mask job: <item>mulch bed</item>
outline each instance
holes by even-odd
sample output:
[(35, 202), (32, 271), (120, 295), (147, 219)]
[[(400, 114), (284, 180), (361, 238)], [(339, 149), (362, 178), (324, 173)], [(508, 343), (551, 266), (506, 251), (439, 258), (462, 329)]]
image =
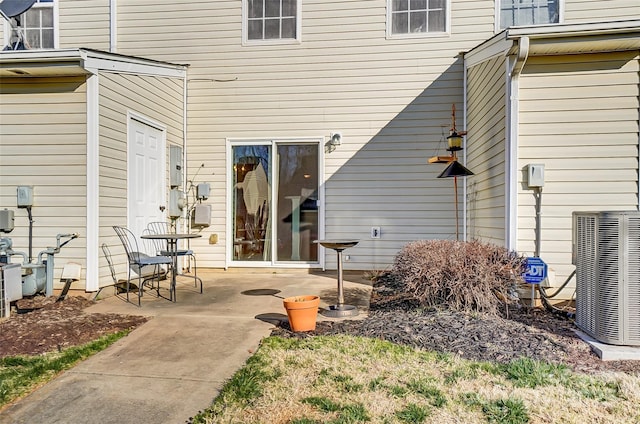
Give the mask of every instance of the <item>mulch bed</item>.
[(134, 328), (147, 321), (147, 317), (130, 315), (108, 314), (89, 314), (82, 311), (87, 307), (95, 303), (83, 297), (67, 297), (62, 301), (56, 302), (54, 297), (37, 296), (30, 299), (23, 299), (17, 302), (17, 309), (22, 313), (12, 313), (9, 319), (0, 321), (0, 358), (8, 356), (21, 355), (35, 355), (62, 350), (64, 348), (87, 343), (105, 335)]
[(499, 316), (477, 313), (468, 313), (453, 311), (442, 308), (422, 308), (417, 301), (407, 294), (400, 292), (397, 284), (391, 278), (380, 278), (374, 284), (368, 318), (360, 320), (322, 321), (318, 323), (315, 331), (302, 333), (291, 332), (286, 321), (274, 330), (271, 334), (286, 337), (311, 337), (315, 335), (326, 335), (345, 334), (376, 338), (427, 350), (451, 353), (466, 359), (504, 363), (523, 357), (555, 363), (562, 363), (577, 371), (593, 373), (616, 371), (640, 375), (640, 361), (601, 361), (575, 333), (576, 327), (572, 319), (543, 309), (512, 305)]

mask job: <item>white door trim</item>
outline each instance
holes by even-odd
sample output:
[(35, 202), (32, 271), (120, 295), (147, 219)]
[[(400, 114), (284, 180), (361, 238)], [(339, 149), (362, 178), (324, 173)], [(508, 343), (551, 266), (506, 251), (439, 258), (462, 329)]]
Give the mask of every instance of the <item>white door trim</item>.
[[(273, 153), (278, 143), (293, 143), (297, 142), (306, 143), (317, 143), (319, 155), (318, 172), (318, 238), (323, 239), (325, 231), (325, 210), (324, 206), (325, 186), (324, 159), (324, 148), (325, 136), (307, 137), (276, 137), (254, 138), (226, 138), (226, 166), (225, 173), (227, 181), (226, 197), (225, 254), (225, 269), (234, 266), (247, 268), (268, 266), (274, 268), (314, 268), (318, 266), (323, 269), (325, 265), (325, 257), (322, 246), (318, 249), (318, 263), (302, 263), (298, 264), (286, 263), (278, 263), (272, 260), (267, 263), (263, 262), (233, 261), (234, 238), (233, 233), (233, 195), (234, 191), (233, 178), (229, 173), (228, 167), (233, 163), (233, 146), (242, 145), (270, 145), (272, 149), (272, 165), (274, 164)], [(271, 204), (275, 205), (276, 190), (271, 190)]]

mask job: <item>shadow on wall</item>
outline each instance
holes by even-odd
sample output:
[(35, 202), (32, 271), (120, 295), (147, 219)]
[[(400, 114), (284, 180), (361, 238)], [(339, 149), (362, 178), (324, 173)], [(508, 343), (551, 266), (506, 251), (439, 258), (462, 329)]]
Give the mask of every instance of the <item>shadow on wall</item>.
[[(349, 137), (361, 138), (360, 133), (343, 131), (341, 145), (327, 149), (325, 162), (328, 168), (346, 154), (352, 156), (334, 172), (326, 183), (326, 238), (361, 239), (357, 251), (369, 253), (364, 257), (353, 249), (354, 263), (345, 262), (345, 268), (364, 269), (368, 267), (358, 267), (357, 262), (372, 263), (374, 268), (383, 269), (392, 264), (396, 253), (409, 241), (424, 239), (455, 239), (454, 191), (451, 179), (437, 179), (446, 164), (427, 164), (428, 158), (437, 155), (448, 155), (446, 142), (451, 122), (451, 107), (455, 102), (457, 110), (463, 111), (463, 63), (459, 57), (454, 62), (397, 114), (389, 122), (354, 153), (348, 151)], [(327, 255), (327, 269), (335, 269), (335, 255)], [(371, 237), (371, 227), (380, 227), (380, 239)], [(457, 118), (457, 129), (463, 128), (462, 113)], [(389, 108), (394, 106), (387, 102)]]

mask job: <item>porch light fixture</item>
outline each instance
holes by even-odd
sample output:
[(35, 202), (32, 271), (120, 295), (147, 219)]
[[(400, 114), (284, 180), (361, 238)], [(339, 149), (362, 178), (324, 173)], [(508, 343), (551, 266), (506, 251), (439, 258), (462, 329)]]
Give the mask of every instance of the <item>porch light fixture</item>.
[(337, 146), (341, 145), (341, 138), (342, 136), (340, 132), (333, 132), (335, 133), (331, 133), (330, 136), (329, 144), (334, 147)]

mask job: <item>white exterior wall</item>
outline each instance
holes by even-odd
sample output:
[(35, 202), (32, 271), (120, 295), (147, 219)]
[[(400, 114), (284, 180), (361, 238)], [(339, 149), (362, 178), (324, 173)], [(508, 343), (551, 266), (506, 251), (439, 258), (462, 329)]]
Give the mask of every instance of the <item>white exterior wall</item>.
[[(325, 156), (326, 237), (359, 238), (362, 242), (350, 254), (352, 260), (344, 266), (354, 269), (386, 268), (406, 241), (425, 238), (451, 238), (455, 232), (452, 181), (436, 179), (443, 167), (426, 163), (427, 158), (442, 152), (448, 131), (452, 102), (462, 111), (462, 63), (457, 54), (493, 34), (493, 1), (453, 2), (451, 36), (387, 40), (385, 31), (386, 5), (385, 0), (332, 2), (304, 0), (302, 4), (302, 40), (301, 44), (241, 46), (241, 1), (228, 1), (182, 4), (180, 12), (172, 13), (173, 6), (152, 1), (119, 1), (119, 52), (189, 64), (189, 166), (193, 171), (204, 162), (203, 174), (212, 184), (213, 223), (203, 233), (203, 238), (195, 242), (199, 266), (225, 266), (226, 140), (288, 137), (328, 137), (332, 131), (342, 131), (342, 146)], [(383, 238), (373, 241), (369, 236), (371, 226), (381, 226)], [(207, 245), (209, 233), (220, 234), (218, 245)], [(326, 255), (329, 268), (334, 267), (335, 255), (332, 251)]]
[[(202, 162), (212, 186), (213, 223), (196, 243), (201, 265), (223, 267), (225, 255), (226, 139), (329, 136), (332, 131), (342, 131), (343, 143), (338, 149), (325, 155), (326, 237), (358, 238), (362, 242), (350, 254), (352, 260), (344, 267), (356, 269), (386, 268), (402, 245), (410, 240), (426, 238), (451, 238), (455, 232), (452, 181), (436, 179), (444, 165), (426, 165), (426, 158), (443, 152), (452, 102), (462, 111), (462, 66), (457, 54), (476, 45), (494, 34), (494, 1), (452, 1), (450, 36), (390, 40), (385, 38), (386, 0), (329, 2), (303, 0), (301, 44), (241, 46), (241, 1), (223, 1), (181, 4), (180, 10), (156, 1), (118, 1), (119, 53), (189, 64), (189, 167), (196, 170)], [(504, 241), (504, 121), (487, 115), (486, 122), (494, 132), (492, 145), (482, 147), (473, 166), (487, 160), (489, 165), (473, 189), (478, 195), (475, 213), (479, 220), (471, 235), (499, 243)], [(594, 21), (602, 17), (602, 12), (572, 0), (565, 5), (565, 22), (591, 17)], [(614, 2), (608, 13), (627, 16), (637, 12), (631, 2)], [(504, 92), (495, 92), (491, 109), (502, 117), (504, 105)], [(370, 226), (382, 227), (382, 238), (376, 241), (369, 238)], [(221, 234), (218, 245), (206, 245), (207, 233)], [(326, 257), (330, 269), (335, 256), (330, 252)], [(492, 89), (501, 91), (505, 86), (498, 84)], [(462, 126), (462, 112), (457, 123)]]
[[(54, 282), (58, 282), (64, 263), (70, 260), (82, 264), (84, 279), (85, 262), (86, 194), (86, 90), (85, 77), (63, 78), (2, 78), (0, 85), (0, 203), (0, 209), (6, 208), (15, 211), (15, 228), (13, 232), (2, 235), (12, 238), (13, 250), (28, 253), (28, 233), (29, 223), (27, 209), (17, 209), (17, 185), (33, 186), (34, 202), (32, 213), (34, 222), (32, 256), (35, 263), (39, 252), (56, 243), (56, 235), (60, 233), (80, 233), (80, 237), (72, 241), (55, 256), (55, 272)], [(13, 262), (21, 262), (21, 256), (13, 256)]]
[(634, 19), (638, 17), (640, 5), (637, 0), (609, 0), (605, 1), (599, 0), (561, 0), (564, 4), (564, 23), (598, 22), (603, 21), (610, 21)]
[(505, 245), (505, 216), (506, 212), (505, 185), (506, 173), (505, 169), (506, 105), (506, 76), (505, 57), (499, 57), (483, 62), (467, 71), (467, 129), (469, 133), (467, 137), (467, 166), (475, 175), (467, 178), (468, 239), (479, 239), (500, 245)]
[[(571, 264), (572, 211), (637, 210), (639, 206), (638, 194), (639, 152), (638, 126), (639, 108), (639, 73), (638, 52), (529, 58), (520, 81), (520, 128), (518, 169), (522, 170), (529, 163), (545, 164), (545, 185), (542, 192), (542, 221), (541, 256), (557, 275), (555, 284), (559, 286), (574, 268)], [(533, 191), (523, 189), (523, 184), (519, 184), (518, 205), (518, 250), (522, 253), (534, 254), (535, 204)], [(570, 296), (573, 289), (570, 285), (564, 294)], [(519, 183), (524, 183), (521, 172)]]
[[(120, 275), (126, 274), (126, 260), (119, 241), (112, 228), (113, 225), (127, 225), (127, 113), (132, 112), (152, 120), (166, 127), (167, 152), (166, 157), (168, 162), (169, 155), (168, 150), (170, 145), (183, 145), (183, 79), (178, 79), (129, 75), (100, 72), (100, 105), (99, 109), (100, 137), (99, 159), (100, 163), (100, 244), (107, 243), (114, 257), (114, 262), (121, 265)], [(112, 283), (106, 260), (100, 250), (100, 286), (104, 286)], [(167, 174), (167, 183), (164, 187), (169, 187)]]
[[(241, 0), (220, 0), (205, 2), (180, 2), (161, 0), (117, 0), (118, 53), (192, 65), (189, 69), (189, 96), (188, 171), (191, 175), (204, 163), (198, 180), (211, 182), (212, 225), (203, 231), (203, 238), (194, 243), (202, 266), (225, 266), (227, 181), (226, 139), (329, 136), (332, 131), (342, 131), (343, 145), (325, 157), (326, 237), (346, 237), (362, 239), (346, 268), (358, 269), (385, 268), (406, 241), (425, 238), (452, 238), (454, 233), (452, 181), (435, 179), (444, 166), (425, 164), (428, 157), (443, 153), (450, 120), (451, 103), (455, 103), (459, 111), (458, 128), (462, 127), (462, 64), (457, 54), (479, 44), (494, 34), (495, 0), (451, 0), (451, 27), (449, 36), (386, 39), (386, 0), (302, 1), (302, 43), (242, 46)], [(83, 46), (107, 50), (109, 46), (109, 0), (81, 2), (59, 0), (60, 47)], [(604, 9), (602, 1), (563, 0), (564, 23), (631, 18), (638, 15), (637, 0), (610, 0)], [(480, 236), (499, 241), (501, 237), (496, 225), (498, 209), (492, 206), (499, 198), (483, 198), (485, 228), (471, 228)], [(382, 239), (369, 239), (370, 226), (382, 227)], [(207, 245), (209, 233), (221, 235), (217, 245)], [(327, 254), (328, 266), (332, 268), (335, 254)], [(497, 192), (501, 189), (493, 185), (490, 190)]]
[(109, 0), (87, 0), (77, 1), (57, 0), (59, 5), (59, 27), (58, 31), (60, 48), (89, 48), (109, 51), (110, 32), (109, 31)]

